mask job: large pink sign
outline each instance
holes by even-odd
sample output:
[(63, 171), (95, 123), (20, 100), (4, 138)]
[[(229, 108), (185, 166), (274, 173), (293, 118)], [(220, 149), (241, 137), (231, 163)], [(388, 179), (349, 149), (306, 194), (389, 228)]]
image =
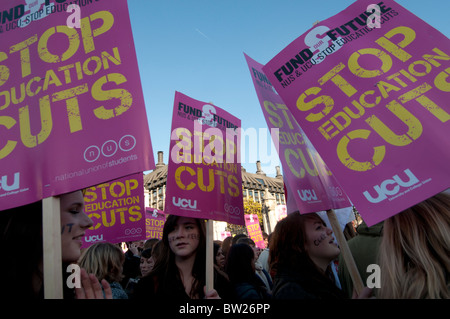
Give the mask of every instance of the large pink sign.
[(146, 239), (156, 238), (161, 240), (162, 238), (163, 230), (166, 218), (165, 213), (161, 210), (153, 208), (145, 207), (146, 233)]
[(342, 12), (314, 26), (290, 44), (262, 69), (320, 155), (326, 163), (368, 225), (373, 225), (449, 187), (450, 183), (450, 172), (448, 165), (450, 158), (450, 139), (446, 138), (450, 133), (449, 77), (450, 71), (450, 43), (447, 37), (393, 1), (386, 0), (377, 4), (381, 17), (378, 28), (373, 22), (372, 10), (366, 11), (372, 0), (361, 0), (355, 2)]
[(240, 135), (241, 121), (224, 110), (210, 103), (201, 102), (176, 91), (174, 105), (167, 182), (165, 205), (165, 212), (169, 214), (222, 221), (234, 224), (244, 225), (242, 187), (242, 177), (240, 159)]
[(69, 3), (49, 1), (2, 0), (1, 4), (0, 97), (0, 210), (22, 205), (48, 197), (87, 187), (120, 177), (154, 168), (152, 148), (126, 0), (108, 1), (104, 0), (88, 2), (78, 9), (78, 17), (74, 10), (65, 11)]
[(256, 246), (261, 249), (267, 248), (266, 247), (262, 233), (260, 226), (259, 221), (258, 215), (254, 214), (245, 214), (245, 225), (247, 229), (248, 236), (254, 241)]
[(268, 126), (272, 133), (272, 138), (277, 149), (283, 168), (285, 183), (289, 186), (291, 195), (290, 200), (295, 201), (294, 210), (303, 213), (308, 213), (331, 209), (351, 206), (346, 195), (338, 183), (300, 127), (283, 101), (276, 92), (268, 79), (262, 71), (263, 66), (251, 58), (245, 55), (259, 101)]
[(85, 202), (85, 212), (93, 221), (93, 226), (87, 230), (83, 242), (83, 247), (86, 247), (96, 242), (105, 242), (116, 243), (130, 241), (144, 240), (146, 236), (145, 208), (144, 197), (143, 174), (139, 173), (87, 188), (84, 196)]

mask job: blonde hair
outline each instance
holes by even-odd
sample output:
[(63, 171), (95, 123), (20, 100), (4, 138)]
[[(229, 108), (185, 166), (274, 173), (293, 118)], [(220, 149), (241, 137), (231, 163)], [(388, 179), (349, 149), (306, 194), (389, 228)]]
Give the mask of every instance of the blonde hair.
[(389, 299), (432, 299), (449, 298), (450, 262), (450, 195), (441, 193), (422, 202), (386, 220), (384, 224), (384, 231), (379, 252), (379, 261), (381, 273), (381, 288), (376, 298)]
[(78, 262), (79, 266), (87, 271), (87, 273), (93, 273), (100, 282), (103, 278), (104, 279), (111, 283), (115, 281), (119, 282), (124, 278), (122, 273), (123, 267), (122, 267), (125, 257), (121, 249), (113, 244), (104, 242), (102, 243), (97, 243), (90, 246), (85, 250), (83, 252)]

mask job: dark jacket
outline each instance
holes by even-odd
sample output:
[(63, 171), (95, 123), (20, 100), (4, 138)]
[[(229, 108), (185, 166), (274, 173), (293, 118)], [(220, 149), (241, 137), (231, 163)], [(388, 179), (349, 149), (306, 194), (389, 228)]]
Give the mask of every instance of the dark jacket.
[[(168, 276), (166, 277), (162, 274), (149, 273), (151, 274), (141, 278), (134, 288), (133, 299), (161, 300), (164, 299), (166, 300), (171, 299), (179, 301), (189, 301), (190, 298), (186, 292), (181, 280), (175, 276)], [(226, 278), (214, 271), (214, 288), (222, 299), (229, 299), (231, 294), (231, 288), (230, 284)], [(199, 298), (204, 298), (203, 293)]]
[(326, 278), (319, 280), (314, 280), (312, 277), (300, 272), (289, 270), (279, 269), (274, 278), (274, 286), (272, 292), (273, 299), (345, 299), (345, 295), (330, 279), (328, 283)]
[[(347, 243), (359, 272), (362, 280), (365, 286), (368, 277), (371, 273), (367, 271), (367, 266), (371, 264), (377, 264), (377, 257), (382, 234), (383, 228), (383, 222), (374, 225), (369, 228), (364, 222), (358, 226), (357, 231), (358, 235), (350, 239)], [(353, 283), (349, 272), (341, 253), (339, 260), (338, 274), (342, 289), (346, 293), (348, 297), (351, 297), (353, 292)], [(376, 288), (373, 293), (376, 295)]]

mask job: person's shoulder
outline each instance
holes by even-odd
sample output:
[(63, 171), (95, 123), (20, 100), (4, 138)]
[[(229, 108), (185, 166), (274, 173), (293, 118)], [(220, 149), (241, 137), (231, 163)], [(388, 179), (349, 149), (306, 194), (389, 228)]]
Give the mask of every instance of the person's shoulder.
[(307, 292), (301, 284), (301, 283), (291, 278), (285, 277), (277, 277), (275, 281), (273, 286), (272, 293), (273, 299), (314, 299), (314, 297)]

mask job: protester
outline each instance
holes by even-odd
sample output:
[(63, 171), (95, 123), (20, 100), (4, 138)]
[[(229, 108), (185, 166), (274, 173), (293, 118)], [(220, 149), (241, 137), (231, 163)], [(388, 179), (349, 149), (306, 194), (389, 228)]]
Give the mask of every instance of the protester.
[(96, 243), (90, 246), (85, 250), (83, 252), (78, 262), (79, 266), (88, 272), (94, 274), (99, 281), (106, 280), (110, 285), (112, 292), (113, 299), (128, 299), (128, 296), (120, 283), (122, 279), (123, 265), (125, 259), (123, 251), (115, 245), (107, 242), (99, 242), (101, 243)]
[(232, 243), (232, 238), (234, 237), (228, 236), (223, 241), (221, 246), (223, 253), (225, 257), (226, 260), (228, 253), (228, 252), (230, 248)]
[(232, 237), (231, 244), (231, 246), (235, 244), (236, 244), (237, 240), (239, 240), (241, 238), (249, 237), (246, 234), (242, 233), (240, 234), (238, 234)]
[(125, 261), (123, 267), (123, 273), (124, 277), (121, 283), (125, 288), (130, 278), (135, 278), (140, 276), (140, 260), (141, 254), (143, 250), (144, 245), (144, 241), (140, 240), (141, 241), (125, 242), (128, 249), (125, 253)]
[(158, 238), (151, 238), (146, 240), (143, 246), (143, 251), (147, 249), (152, 249), (153, 247), (159, 240)]
[(172, 299), (181, 300), (200, 299), (204, 298), (211, 299), (218, 299), (221, 288), (214, 284), (217, 288), (210, 291), (206, 291), (206, 280), (205, 276), (206, 270), (206, 247), (205, 224), (204, 220), (173, 215), (169, 215), (165, 223), (163, 231), (163, 248), (168, 252), (161, 255), (166, 257), (164, 258), (159, 257), (152, 272), (140, 280), (136, 286), (135, 293), (135, 299), (142, 299), (150, 300), (159, 299)]
[(142, 277), (147, 275), (150, 273), (154, 266), (154, 260), (152, 256), (152, 250), (153, 249), (149, 248), (148, 249), (144, 249), (141, 254), (140, 261), (140, 273), (137, 277), (133, 278), (129, 278), (129, 279), (125, 287), (125, 291), (130, 299), (131, 299), (133, 294), (134, 294), (134, 290), (137, 284)]
[(224, 271), (226, 259), (222, 249), (220, 245), (218, 243), (214, 243), (213, 246), (214, 256), (214, 265), (217, 270)]
[[(363, 221), (357, 228), (357, 235), (349, 240), (348, 241), (348, 246), (354, 260), (359, 273), (363, 282), (366, 283), (368, 278), (372, 273), (367, 271), (367, 267), (372, 264), (376, 264), (377, 262), (378, 250), (380, 243), (383, 230), (383, 221), (370, 227)], [(340, 254), (339, 257), (338, 277), (341, 284), (342, 289), (350, 299), (353, 295), (353, 282), (342, 254)], [(376, 296), (377, 292), (377, 288), (373, 288), (373, 295)]]
[[(5, 274), (2, 283), (4, 288), (3, 292), (6, 298), (21, 299), (44, 299), (43, 275), (42, 200), (34, 203), (10, 209), (0, 212), (0, 241), (2, 245), (2, 253), (8, 257), (1, 260), (0, 267), (1, 274)], [(84, 211), (84, 200), (82, 190), (57, 196), (60, 200), (61, 242), (61, 249), (64, 298), (92, 299), (99, 298), (104, 298), (102, 291), (103, 286), (107, 300), (113, 297), (109, 284), (104, 280), (99, 283), (95, 276), (86, 273), (84, 269), (80, 270), (81, 281), (81, 287), (74, 290), (67, 286), (66, 279), (70, 274), (66, 271), (68, 265), (77, 261), (81, 254), (80, 249), (85, 231), (94, 224)]]
[(270, 295), (261, 279), (255, 274), (255, 266), (256, 256), (252, 248), (248, 244), (242, 243), (235, 243), (230, 249), (226, 264), (226, 272), (228, 275), (234, 291), (234, 299), (239, 300), (266, 300), (270, 299)]
[(242, 243), (250, 246), (254, 252), (255, 256), (254, 269), (255, 267), (255, 273), (261, 281), (265, 286), (267, 290), (267, 291), (270, 295), (273, 285), (272, 279), (268, 272), (266, 271), (258, 260), (260, 254), (260, 250), (252, 239), (248, 237), (243, 237), (245, 238), (241, 238), (235, 243), (240, 244)]
[(258, 263), (262, 265), (263, 269), (270, 275), (269, 262), (268, 263), (269, 251), (270, 241), (273, 233), (272, 233), (268, 235), (267, 240), (266, 248), (261, 251), (259, 256), (258, 259)]
[(152, 249), (150, 248), (143, 250), (143, 251), (141, 255), (140, 262), (140, 277), (142, 277), (148, 275), (152, 270), (154, 266), (154, 260), (152, 257)]
[(385, 220), (383, 234), (379, 249), (380, 288), (376, 298), (387, 299), (450, 299), (450, 194), (443, 192), (417, 204)]
[[(300, 215), (298, 211), (289, 215), (277, 223), (270, 245), (270, 267), (274, 274), (274, 286), (272, 291), (274, 299), (345, 299), (346, 295), (336, 286), (330, 263), (339, 256), (340, 251), (332, 235), (332, 230), (328, 228), (322, 219), (315, 213)], [(368, 293), (366, 289), (361, 297), (365, 297)]]

